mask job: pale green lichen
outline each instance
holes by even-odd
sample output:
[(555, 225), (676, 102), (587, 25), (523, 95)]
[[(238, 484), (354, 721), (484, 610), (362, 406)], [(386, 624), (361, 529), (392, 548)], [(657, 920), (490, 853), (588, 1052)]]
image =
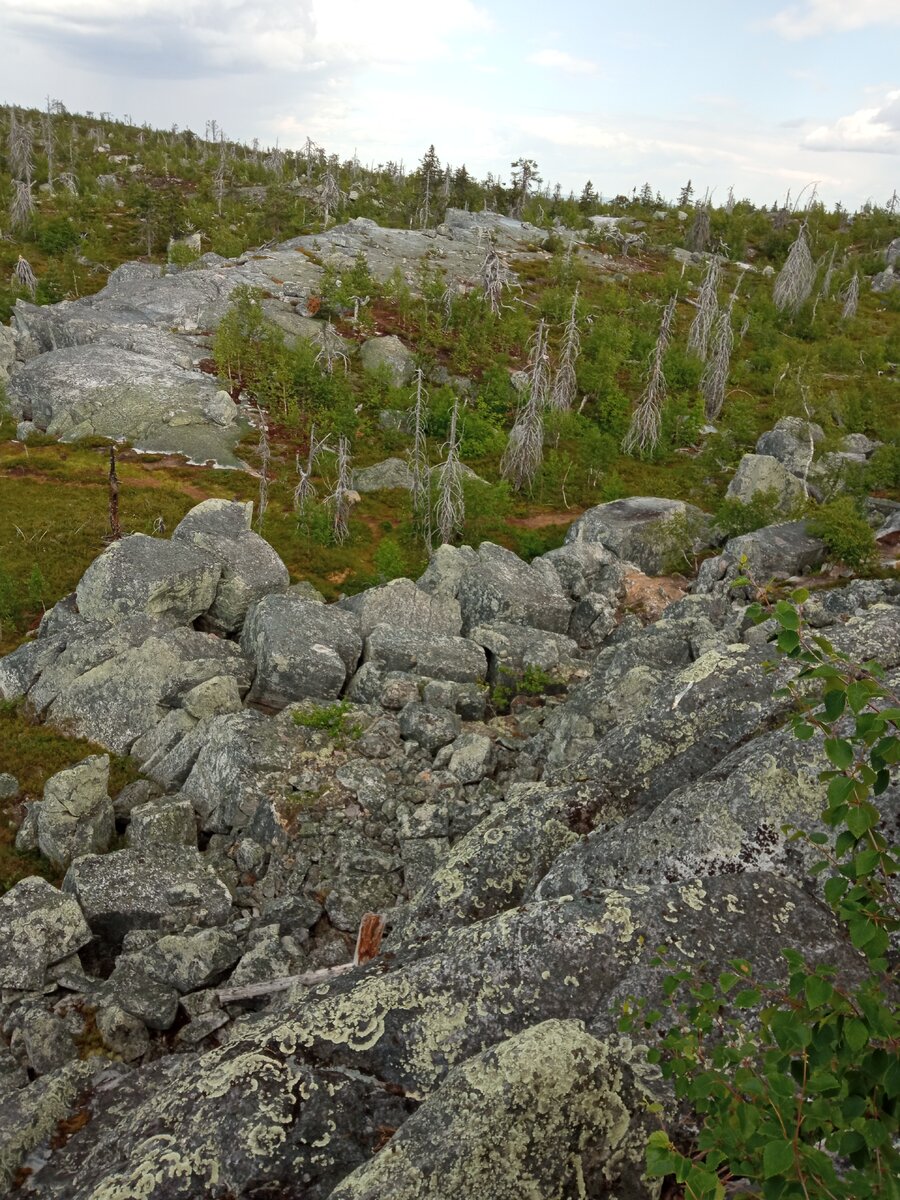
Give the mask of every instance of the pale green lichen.
[(588, 1196), (583, 1163), (587, 1153), (593, 1163), (603, 1162), (611, 1193), (623, 1169), (639, 1176), (645, 1135), (630, 1116), (647, 1094), (636, 1081), (625, 1086), (622, 1047), (598, 1041), (587, 1034), (580, 1022), (554, 1020), (532, 1027), (457, 1067), (381, 1153), (346, 1178), (332, 1193), (332, 1200), (372, 1200), (389, 1195), (394, 1200), (418, 1200), (430, 1192), (429, 1181), (440, 1180), (441, 1195), (482, 1196), (498, 1200), (558, 1200), (570, 1194)]

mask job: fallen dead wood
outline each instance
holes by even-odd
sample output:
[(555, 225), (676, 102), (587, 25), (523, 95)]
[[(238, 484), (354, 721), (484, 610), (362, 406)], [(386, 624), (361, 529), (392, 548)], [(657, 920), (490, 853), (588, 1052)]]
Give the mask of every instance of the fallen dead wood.
[(378, 914), (366, 913), (362, 918), (358, 932), (355, 952), (351, 961), (335, 966), (289, 976), (283, 976), (247, 985), (217, 989), (219, 1003), (226, 1004), (290, 990), (294, 986), (312, 986), (348, 972), (357, 966), (369, 962), (376, 957), (380, 949), (386, 919)]

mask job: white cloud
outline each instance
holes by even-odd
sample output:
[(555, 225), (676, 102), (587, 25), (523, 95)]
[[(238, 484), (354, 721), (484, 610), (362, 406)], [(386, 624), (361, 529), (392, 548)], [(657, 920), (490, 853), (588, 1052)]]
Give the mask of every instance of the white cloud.
[(597, 64), (590, 60), (578, 58), (564, 51), (548, 48), (529, 55), (527, 61), (531, 64), (572, 74), (588, 74), (597, 71)]
[(793, 4), (777, 13), (767, 24), (788, 39), (799, 39), (831, 32), (848, 32), (874, 25), (900, 25), (900, 2), (896, 0), (804, 0), (803, 4)]
[(447, 0), (439, 6), (421, 4), (419, 0), (382, 0), (377, 6), (367, 0), (185, 0), (91, 0), (0, 0), (0, 9), (11, 23), (23, 30), (34, 29), (72, 53), (105, 53), (113, 59), (117, 48), (126, 48), (132, 57), (147, 57), (165, 50), (213, 70), (259, 68), (286, 71), (315, 66), (388, 65), (414, 63), (445, 56), (459, 36), (483, 34), (493, 26), (489, 15), (471, 0)]
[(808, 133), (803, 143), (807, 148), (824, 151), (851, 151), (877, 153), (900, 153), (900, 88), (887, 93), (881, 105), (860, 109), (839, 119), (831, 125), (821, 125)]

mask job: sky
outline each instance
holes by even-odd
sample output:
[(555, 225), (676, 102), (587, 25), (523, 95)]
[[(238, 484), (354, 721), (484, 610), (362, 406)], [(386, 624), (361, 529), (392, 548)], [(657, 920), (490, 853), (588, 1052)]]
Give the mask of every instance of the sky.
[(537, 159), (543, 181), (579, 193), (588, 179), (607, 198), (649, 184), (669, 199), (690, 179), (697, 193), (722, 201), (729, 191), (768, 205), (813, 183), (825, 204), (886, 203), (900, 181), (900, 0), (631, 0), (306, 0), (0, 0), (0, 102), (41, 107), (49, 96), (77, 112), (108, 112), (159, 128), (177, 124), (201, 132), (213, 117), (229, 138), (300, 149), (308, 137), (345, 160), (356, 152), (363, 163), (418, 162), (431, 143), (444, 163), (509, 180), (511, 162), (521, 156)]

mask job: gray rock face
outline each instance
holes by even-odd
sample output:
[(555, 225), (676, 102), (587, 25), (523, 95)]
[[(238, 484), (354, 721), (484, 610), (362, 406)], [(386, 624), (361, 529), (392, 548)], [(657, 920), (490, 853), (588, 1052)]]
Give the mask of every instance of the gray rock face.
[(477, 552), (471, 547), (467, 546), (456, 547), (448, 544), (442, 544), (433, 551), (427, 568), (416, 584), (420, 589), (429, 593), (455, 597), (461, 580), (467, 569), (478, 562)]
[(212, 460), (223, 465), (239, 465), (233, 449), (247, 427), (240, 421), (226, 427), (209, 420), (204, 408), (215, 401), (219, 388), (214, 381), (198, 372), (191, 372), (147, 354), (97, 345), (83, 345), (46, 352), (24, 364), (8, 384), (13, 415), (30, 420), (50, 435), (65, 441), (97, 436), (126, 438), (145, 451), (182, 454), (197, 463)]
[(726, 497), (748, 505), (759, 493), (773, 493), (777, 495), (779, 504), (789, 511), (804, 498), (803, 483), (777, 458), (763, 454), (743, 455), (736, 473), (729, 484)]
[(463, 632), (467, 633), (477, 626), (500, 621), (564, 634), (568, 628), (571, 606), (558, 580), (553, 574), (529, 566), (510, 551), (490, 543), (482, 543), (477, 552), (477, 559), (467, 565), (457, 584), (457, 595), (462, 613)]
[(573, 640), (561, 634), (498, 621), (489, 624), (479, 625), (470, 631), (470, 639), (487, 651), (489, 664), (488, 677), (493, 684), (521, 676), (528, 667), (536, 667), (548, 673), (557, 674), (576, 665), (578, 657), (578, 646)]
[(666, 556), (666, 523), (674, 518), (683, 518), (698, 550), (710, 544), (706, 537), (709, 519), (701, 510), (684, 502), (652, 497), (633, 497), (603, 504), (588, 510), (570, 528), (566, 536), (566, 544), (582, 542), (601, 545), (622, 559), (634, 563), (647, 574), (658, 574), (663, 568)]
[(432, 754), (455, 739), (460, 731), (459, 719), (445, 709), (431, 707), (422, 703), (411, 702), (400, 713), (400, 732), (403, 737), (416, 743)]
[(362, 636), (367, 639), (376, 626), (383, 624), (432, 636), (453, 637), (460, 633), (462, 621), (459, 604), (451, 597), (427, 592), (408, 579), (401, 578), (340, 600), (337, 604), (339, 608), (355, 614), (358, 619)]
[(359, 621), (355, 614), (333, 606), (326, 606), (288, 594), (267, 596), (252, 607), (246, 619), (241, 636), (241, 645), (256, 662), (257, 671), (251, 692), (251, 700), (277, 708), (299, 699), (333, 699), (339, 696), (358, 662), (362, 651)]
[(93, 934), (107, 947), (118, 948), (127, 932), (134, 929), (182, 930), (189, 925), (221, 925), (229, 915), (232, 899), (228, 889), (197, 853), (166, 846), (163, 853), (125, 849), (101, 856), (87, 855), (76, 860), (69, 868), (63, 882), (63, 891), (75, 897)]
[(166, 618), (176, 623), (189, 624), (213, 606), (221, 573), (221, 565), (207, 554), (188, 545), (154, 538), (141, 534), (134, 534), (112, 543), (88, 568), (75, 590), (79, 612), (88, 620), (114, 622), (142, 613), (149, 616)]
[(18, 780), (11, 774), (4, 772), (0, 774), (0, 800), (5, 800), (14, 798), (18, 795), (20, 786)]
[(371, 466), (355, 470), (352, 475), (352, 487), (362, 494), (381, 490), (408, 489), (412, 486), (412, 475), (408, 462), (399, 458), (391, 458)]
[(167, 710), (162, 702), (178, 704), (178, 697), (206, 679), (227, 674), (234, 678), (242, 694), (250, 687), (251, 666), (235, 644), (186, 628), (173, 628), (163, 620), (137, 616), (100, 631), (89, 623), (76, 626), (36, 681), (30, 684), (29, 703), (37, 712), (45, 713), (48, 719), (115, 752), (126, 754), (137, 740), (160, 724)]
[(133, 849), (152, 852), (154, 848), (169, 845), (196, 848), (197, 844), (196, 818), (190, 800), (176, 796), (163, 796), (131, 809), (131, 818), (128, 830), (128, 846)]
[(42, 800), (32, 805), (30, 814), (34, 822), (38, 846), (42, 854), (57, 868), (65, 868), (79, 855), (104, 852), (108, 847), (114, 834), (114, 818), (112, 802), (108, 795), (109, 759), (106, 755), (88, 757), (76, 765), (59, 772), (46, 781)]
[[(693, 589), (700, 594), (723, 592), (728, 594), (731, 580), (738, 575), (747, 575), (758, 582), (766, 582), (773, 578), (788, 578), (802, 573), (820, 564), (826, 556), (826, 548), (823, 542), (807, 533), (806, 521), (794, 521), (766, 527), (729, 540), (720, 555), (703, 562)], [(738, 566), (745, 557), (745, 566)]]
[(0, 380), (5, 381), (8, 377), (10, 368), (15, 361), (16, 355), (15, 339), (12, 331), (8, 326), (0, 325)]
[(91, 941), (91, 931), (76, 900), (39, 877), (33, 876), (20, 881), (0, 898), (0, 942), (6, 949), (0, 959), (0, 987), (35, 991), (42, 987), (48, 967), (69, 957)]
[(756, 447), (756, 455), (773, 457), (783, 464), (791, 474), (803, 476), (808, 470), (814, 458), (816, 446), (824, 439), (824, 432), (821, 426), (795, 417), (780, 418), (773, 429), (762, 434), (758, 440)]
[(487, 664), (484, 651), (477, 640), (437, 635), (380, 623), (374, 627), (366, 639), (363, 663), (371, 663), (382, 672), (402, 671), (432, 679), (463, 683), (483, 681), (487, 673)]
[[(515, 1200), (528, 1195), (544, 1197), (612, 1192), (622, 1200), (637, 1200), (647, 1195), (642, 1179), (642, 1144), (649, 1135), (649, 1117), (639, 1115), (654, 1098), (626, 1064), (628, 1053), (618, 1044), (609, 1045), (592, 1038), (580, 1023), (554, 1020), (536, 1025), (459, 1065), (393, 1137), (385, 1151), (357, 1169), (331, 1193), (330, 1200), (419, 1200), (433, 1190), (427, 1181), (439, 1179), (442, 1196)], [(590, 1155), (572, 1154), (572, 1143), (591, 1147)], [(529, 1115), (537, 1111), (543, 1115), (538, 1123)]]
[(394, 387), (402, 387), (409, 384), (413, 378), (415, 367), (415, 357), (394, 334), (370, 339), (362, 345), (360, 352), (360, 360), (364, 369), (371, 373), (386, 371)]
[(204, 626), (225, 633), (240, 631), (249, 608), (265, 595), (286, 592), (290, 581), (288, 570), (275, 550), (261, 537), (251, 530), (252, 505), (210, 498), (193, 508), (176, 527), (172, 535), (172, 543), (190, 545), (220, 565), (221, 573), (212, 603), (204, 612)]

